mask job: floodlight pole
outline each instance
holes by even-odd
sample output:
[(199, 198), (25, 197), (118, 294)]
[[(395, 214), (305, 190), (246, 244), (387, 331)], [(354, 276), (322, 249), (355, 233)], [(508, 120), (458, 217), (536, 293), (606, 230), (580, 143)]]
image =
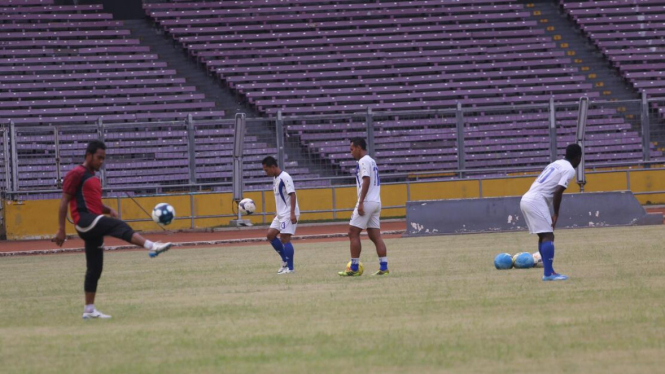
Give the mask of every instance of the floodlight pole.
[(3, 125), (2, 132), (3, 130), (3, 142), (5, 173), (5, 187), (6, 191), (11, 191), (12, 187), (11, 182), (11, 166), (10, 155), (9, 140), (9, 136), (8, 129)]
[(19, 188), (18, 160), (17, 141), (16, 131), (16, 127), (13, 121), (10, 121), (10, 133), (11, 153), (12, 175), (12, 192), (18, 192)]
[(549, 106), (549, 125), (550, 147), (550, 162), (555, 162), (557, 159), (557, 143), (556, 120), (556, 109), (554, 100), (551, 96)]
[(645, 163), (643, 168), (649, 168), (649, 164), (646, 162), (649, 162), (651, 158), (650, 155), (650, 147), (651, 143), (650, 134), (650, 128), (649, 113), (647, 97), (646, 92), (643, 91), (641, 101), (641, 117), (642, 139), (643, 160)]
[(189, 172), (189, 184), (196, 184), (196, 178), (197, 180), (196, 171), (196, 151), (195, 134), (196, 136), (195, 126), (192, 114), (188, 114), (186, 121), (187, 132), (188, 138), (188, 150)]
[(456, 129), (457, 149), (458, 167), (459, 173), (459, 177), (463, 179), (464, 175), (463, 172), (460, 171), (465, 169), (465, 155), (464, 142), (465, 144), (464, 135), (464, 119), (462, 109), (462, 104), (459, 102), (457, 102), (456, 113)]
[(579, 102), (577, 129), (576, 137), (577, 143), (582, 149), (582, 154), (581, 161), (576, 171), (577, 182), (580, 188), (580, 192), (584, 192), (584, 187), (586, 183), (585, 174), (585, 153), (584, 144), (585, 134), (588, 112), (589, 98), (583, 95)]
[(62, 186), (61, 169), (60, 171), (61, 165), (60, 151), (59, 146), (60, 148), (59, 133), (58, 129), (55, 125), (53, 129), (54, 131), (55, 153), (56, 176), (56, 185), (59, 190)]
[[(233, 203), (237, 205), (243, 198), (243, 163), (244, 141), (244, 137), (246, 125), (246, 115), (243, 113), (237, 113), (235, 117), (234, 142), (233, 159)], [(237, 219), (230, 221), (230, 226), (250, 226), (252, 225), (250, 221), (241, 218), (240, 210), (238, 208)]]
[(277, 161), (280, 168), (285, 169), (285, 149), (284, 140), (285, 142), (284, 133), (284, 127), (283, 118), (281, 110), (277, 114), (277, 119), (275, 123), (276, 132), (277, 157)]
[[(105, 139), (104, 132), (104, 125), (101, 115), (99, 118), (98, 116), (97, 126), (98, 140), (104, 142), (104, 137)], [(106, 187), (107, 184), (106, 179), (105, 166), (105, 162), (100, 169), (100, 174), (102, 185), (102, 187)]]

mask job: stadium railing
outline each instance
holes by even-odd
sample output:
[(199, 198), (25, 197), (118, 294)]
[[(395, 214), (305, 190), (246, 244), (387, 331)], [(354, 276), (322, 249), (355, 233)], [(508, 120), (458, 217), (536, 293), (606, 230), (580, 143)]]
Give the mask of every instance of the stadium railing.
[[(270, 182), (261, 169), (261, 158), (273, 154), (301, 187), (346, 186), (355, 182), (351, 174), (356, 166), (348, 151), (348, 139), (355, 136), (367, 137), (370, 153), (381, 167), (383, 182), (472, 178), (487, 178), (535, 172), (552, 159), (553, 153), (560, 157), (565, 146), (573, 140), (575, 117), (578, 103), (555, 103), (553, 117), (549, 105), (528, 105), (401, 112), (367, 112), (355, 114), (250, 118), (245, 135), (244, 182), (246, 190), (268, 189)], [(65, 173), (83, 160), (86, 143), (93, 139), (103, 139), (109, 147), (106, 165), (101, 174), (106, 196), (207, 191), (230, 191), (232, 182), (231, 157), (233, 142), (233, 120), (200, 121), (186, 118), (181, 121), (160, 122), (106, 123), (101, 120), (95, 125), (75, 125), (30, 126), (5, 122), (0, 128), (0, 189), (5, 199), (38, 199), (58, 197)], [(662, 157), (665, 141), (665, 98), (628, 101), (592, 101), (589, 110), (587, 169), (600, 170), (611, 168), (644, 167), (665, 162)], [(548, 129), (553, 118), (557, 124), (557, 141), (552, 142)]]

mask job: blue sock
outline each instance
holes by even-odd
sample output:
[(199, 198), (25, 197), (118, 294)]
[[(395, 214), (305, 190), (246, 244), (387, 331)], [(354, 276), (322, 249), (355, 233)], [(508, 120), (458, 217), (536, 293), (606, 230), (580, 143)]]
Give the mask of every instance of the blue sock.
[(293, 270), (294, 266), (294, 250), (293, 246), (290, 242), (285, 244), (284, 243), (283, 249), (284, 247), (283, 253), (284, 261), (287, 262), (287, 265), (290, 270)]
[(387, 257), (381, 257), (379, 258), (380, 264), (380, 269), (381, 271), (385, 271), (388, 270), (388, 266)]
[(352, 258), (351, 261), (351, 270), (355, 272), (357, 272), (359, 269), (359, 258)]
[(549, 241), (546, 241), (539, 244), (539, 251), (541, 255), (543, 261), (544, 269), (544, 275), (549, 276), (554, 273), (553, 266), (553, 262), (555, 250), (553, 242)]
[(280, 256), (281, 257), (283, 262), (286, 262), (286, 260), (284, 256), (284, 247), (279, 238), (275, 237), (271, 242), (271, 244), (275, 250)]

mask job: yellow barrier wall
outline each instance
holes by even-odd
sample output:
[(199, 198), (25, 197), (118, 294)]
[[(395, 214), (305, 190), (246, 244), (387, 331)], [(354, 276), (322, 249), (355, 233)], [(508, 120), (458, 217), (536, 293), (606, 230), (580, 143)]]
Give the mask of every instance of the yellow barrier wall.
[[(405, 208), (384, 208), (390, 206), (405, 205), (408, 195), (413, 200), (477, 198), (481, 197), (518, 196), (527, 191), (536, 175), (513, 178), (474, 180), (431, 182), (417, 182), (398, 184), (382, 185), (382, 217), (405, 217)], [(5, 226), (8, 239), (51, 238), (57, 231), (57, 212), (59, 200), (31, 200), (20, 202), (4, 201)], [(231, 193), (213, 193), (215, 194), (182, 195), (134, 198), (149, 214), (156, 203), (165, 202), (173, 205), (179, 218), (188, 216), (233, 215), (235, 211)], [(357, 199), (355, 186), (338, 188), (310, 189), (297, 190), (297, 195), (301, 211), (333, 209), (333, 193), (337, 209), (348, 209), (348, 211), (334, 213), (301, 213), (301, 221), (330, 220), (334, 218), (344, 220), (349, 219)], [(587, 174), (586, 192), (628, 190), (626, 170), (599, 174)], [(636, 192), (665, 191), (665, 170), (630, 171), (630, 191)], [(275, 212), (273, 190), (247, 192), (245, 196), (254, 200), (257, 208), (255, 215), (247, 217), (255, 224), (264, 224), (263, 212)], [(120, 198), (120, 216), (126, 220), (149, 218), (130, 198)], [(194, 228), (207, 228), (227, 225), (234, 217), (217, 218), (194, 218)], [(641, 204), (665, 204), (665, 194), (636, 195)], [(131, 226), (137, 230), (156, 231), (161, 230), (152, 222), (132, 222)], [(189, 229), (192, 224), (191, 219), (178, 219), (168, 227), (172, 230)], [(103, 199), (106, 205), (118, 210), (118, 199)], [(566, 192), (580, 192), (577, 184), (573, 181)], [(268, 213), (264, 222), (269, 225), (275, 213)], [(68, 222), (67, 233), (74, 234), (74, 228)], [(193, 212), (190, 212), (190, 198), (192, 202)]]
[[(630, 186), (631, 191), (638, 191), (642, 192), (653, 191), (661, 191), (665, 190), (665, 170), (656, 170), (654, 171), (636, 171), (630, 173)], [(661, 204), (665, 203), (665, 194), (652, 194), (648, 195), (640, 195), (636, 197), (641, 204)]]
[(480, 183), (476, 180), (470, 180), (468, 181), (455, 181), (414, 183), (410, 184), (410, 196), (411, 200), (424, 200), (447, 199), (479, 198), (479, 190)]

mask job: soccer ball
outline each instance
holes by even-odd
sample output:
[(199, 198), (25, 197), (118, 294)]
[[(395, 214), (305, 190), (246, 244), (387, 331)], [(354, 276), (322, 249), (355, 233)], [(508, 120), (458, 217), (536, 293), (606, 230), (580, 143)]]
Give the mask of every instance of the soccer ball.
[(516, 255), (514, 264), (515, 268), (523, 269), (532, 268), (534, 265), (534, 259), (531, 253), (525, 252), (523, 252)]
[(511, 269), (513, 265), (513, 260), (510, 254), (506, 253), (501, 253), (495, 257), (494, 262), (496, 269)]
[(534, 267), (539, 268), (545, 267), (544, 266), (542, 259), (542, 258), (539, 252), (534, 252), (532, 255), (534, 262)]
[(254, 213), (256, 208), (253, 200), (248, 198), (245, 198), (239, 202), (238, 207), (241, 213), (245, 215), (250, 215)]
[(163, 225), (168, 225), (172, 222), (175, 217), (175, 210), (170, 204), (166, 203), (158, 203), (154, 208), (152, 212), (152, 219), (157, 223)]
[[(360, 275), (362, 275), (364, 271), (364, 269), (362, 263), (359, 262), (359, 264), (358, 271)], [(346, 267), (346, 271), (352, 271), (351, 268), (352, 263), (353, 262), (349, 261)]]

